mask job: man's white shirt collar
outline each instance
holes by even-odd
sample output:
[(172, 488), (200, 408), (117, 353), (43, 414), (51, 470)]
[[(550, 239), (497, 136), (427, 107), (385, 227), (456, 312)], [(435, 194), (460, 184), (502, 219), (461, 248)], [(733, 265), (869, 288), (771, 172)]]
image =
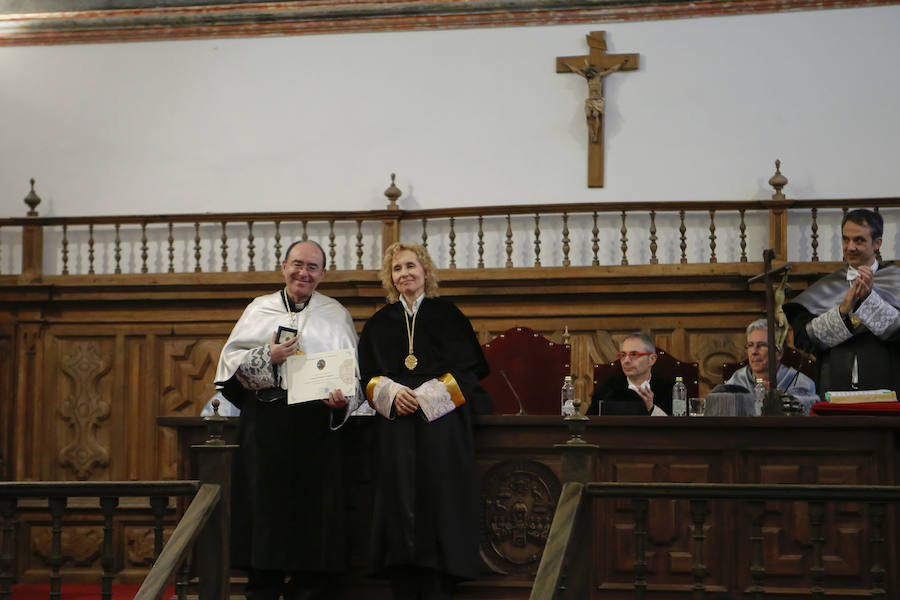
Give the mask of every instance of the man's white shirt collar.
[(414, 301), (412, 307), (409, 306), (405, 298), (401, 294), (400, 300), (405, 310), (408, 315), (412, 316), (416, 313), (425, 297), (424, 292)]
[(628, 384), (628, 388), (636, 392), (639, 392), (639, 388), (643, 387), (644, 388), (650, 388), (650, 381), (652, 378), (652, 373), (650, 377), (645, 381), (639, 385), (636, 385), (630, 381), (631, 380), (626, 378)]

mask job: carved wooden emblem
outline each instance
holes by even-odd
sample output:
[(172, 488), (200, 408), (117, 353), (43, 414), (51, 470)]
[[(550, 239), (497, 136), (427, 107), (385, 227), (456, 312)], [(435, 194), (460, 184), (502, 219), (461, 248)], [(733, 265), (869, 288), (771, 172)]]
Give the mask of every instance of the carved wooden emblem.
[(536, 572), (548, 535), (561, 489), (560, 481), (549, 467), (535, 461), (504, 461), (493, 466), (485, 475), (483, 483), (483, 528), (481, 546), (481, 555), (486, 564), (494, 571), (500, 573), (532, 573)]

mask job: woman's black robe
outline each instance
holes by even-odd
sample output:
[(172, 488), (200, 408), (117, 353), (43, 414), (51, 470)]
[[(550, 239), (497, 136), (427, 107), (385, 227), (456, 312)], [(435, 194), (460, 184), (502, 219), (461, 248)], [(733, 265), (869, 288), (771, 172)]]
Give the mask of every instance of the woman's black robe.
[(375, 376), (385, 376), (412, 389), (429, 380), (450, 372), (456, 380), (465, 398), (465, 403), (446, 415), (429, 423), (417, 414), (397, 417), (394, 421), (377, 414), (375, 456), (377, 473), (371, 550), (372, 566), (376, 574), (389, 575), (392, 568), (410, 566), (433, 569), (460, 579), (475, 579), (479, 569), (479, 485), (475, 463), (472, 424), (472, 414), (491, 412), (491, 400), (478, 382), (490, 372), (470, 322), (453, 303), (439, 299), (425, 298), (419, 307), (414, 330), (414, 352), (419, 362), (413, 371), (403, 365), (409, 350), (404, 308), (400, 302), (384, 306), (365, 325), (359, 343), (359, 361), (363, 387)]

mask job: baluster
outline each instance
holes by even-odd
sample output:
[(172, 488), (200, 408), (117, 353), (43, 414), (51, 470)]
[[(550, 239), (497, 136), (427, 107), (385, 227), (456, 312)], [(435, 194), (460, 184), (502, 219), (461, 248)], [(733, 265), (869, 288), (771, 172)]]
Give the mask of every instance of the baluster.
[(763, 558), (763, 528), (765, 517), (765, 501), (754, 500), (747, 503), (751, 518), (751, 528), (750, 539), (752, 556), (751, 560), (750, 573), (752, 582), (748, 589), (754, 600), (763, 600), (765, 593), (764, 581), (766, 573)]
[(164, 529), (164, 514), (169, 500), (167, 496), (151, 496), (150, 501), (151, 511), (154, 518), (154, 560), (160, 556), (164, 543), (163, 537)]
[(62, 273), (64, 275), (69, 275), (68, 264), (68, 254), (69, 256), (68, 246), (69, 244), (67, 234), (67, 224), (63, 224), (62, 233), (62, 266), (63, 264)]
[(274, 224), (275, 228), (274, 241), (274, 252), (275, 262), (273, 270), (278, 271), (280, 267), (281, 259), (281, 250), (282, 246), (281, 242), (280, 225), (280, 221), (275, 221)]
[(174, 253), (175, 255), (174, 247), (173, 222), (169, 220), (168, 227), (168, 273), (175, 273), (174, 262)]
[(842, 220), (848, 214), (849, 208), (847, 207), (842, 207)]
[(52, 534), (51, 551), (47, 561), (51, 565), (50, 586), (50, 592), (49, 596), (51, 600), (59, 600), (61, 596), (61, 580), (60, 571), (63, 560), (62, 547), (61, 549), (62, 519), (66, 507), (67, 501), (67, 497), (53, 497), (48, 499), (48, 505), (51, 515), (51, 532)]
[(871, 578), (871, 596), (873, 600), (886, 598), (886, 592), (884, 588), (885, 578), (885, 570), (882, 564), (885, 540), (884, 533), (885, 515), (886, 511), (884, 503), (869, 503), (869, 510), (871, 561), (872, 565), (870, 570)]
[(686, 241), (685, 210), (679, 211), (680, 221), (680, 226), (679, 228), (681, 244), (680, 242), (681, 256), (680, 263), (685, 264), (688, 262), (686, 256), (686, 248), (687, 246)]
[(356, 254), (358, 259), (356, 267), (357, 270), (363, 270), (363, 264), (362, 260), (363, 254), (363, 241), (362, 224), (362, 220), (358, 218), (357, 223), (357, 242), (356, 244), (357, 250)]
[(115, 266), (114, 273), (119, 274), (121, 273), (121, 247), (120, 224), (116, 222), (115, 227), (114, 254)]
[(507, 228), (505, 246), (506, 244), (506, 249), (507, 259), (505, 264), (506, 268), (512, 268), (513, 266), (512, 256), (513, 250), (513, 233), (511, 227), (511, 215), (507, 214)]
[(540, 237), (540, 228), (539, 224), (540, 220), (540, 216), (537, 212), (535, 215), (535, 227), (534, 232), (535, 236), (534, 241), (535, 254), (535, 258), (534, 267), (541, 267), (540, 254), (540, 244), (541, 246)]
[(811, 597), (817, 600), (824, 600), (825, 596), (824, 582), (825, 578), (825, 571), (823, 562), (825, 505), (822, 501), (810, 501), (808, 507), (810, 534), (810, 539), (812, 546), (812, 565), (810, 569), (812, 582)]
[(813, 207), (811, 210), (812, 221), (811, 228), (811, 243), (812, 253), (811, 262), (818, 262), (819, 258), (817, 254), (818, 242), (817, 208)]
[(478, 238), (477, 249), (478, 255), (478, 268), (484, 268), (483, 254), (484, 252), (484, 244), (483, 240), (484, 236), (483, 225), (483, 216), (479, 215), (478, 220)]
[(148, 273), (147, 262), (149, 254), (148, 243), (148, 239), (146, 233), (146, 229), (147, 225), (145, 221), (141, 225), (141, 230), (142, 234), (141, 239), (141, 258), (142, 260), (141, 273)]
[(115, 556), (113, 544), (113, 518), (115, 510), (119, 502), (119, 497), (100, 497), (100, 505), (104, 520), (103, 533), (103, 545), (101, 563), (103, 570), (102, 578), (101, 595), (102, 600), (111, 600), (112, 596), (112, 583), (114, 578)]
[(2, 226), (0, 226), (0, 274), (2, 274)]
[(200, 226), (200, 222), (195, 222), (194, 254), (195, 260), (195, 272), (201, 272), (201, 249)]
[(0, 600), (9, 600), (11, 596), (11, 587), (13, 579), (13, 573), (12, 569), (14, 558), (14, 552), (15, 544), (13, 538), (15, 530), (15, 521), (14, 517), (18, 498), (12, 497), (2, 497), (0, 501), (0, 516), (2, 516), (2, 546), (0, 546)]
[(646, 558), (645, 546), (647, 535), (648, 499), (644, 498), (633, 498), (631, 502), (635, 526), (633, 535), (635, 548), (634, 565), (634, 584), (635, 592), (634, 596), (636, 600), (644, 600), (646, 596), (648, 564)]
[(709, 210), (710, 220), (710, 224), (709, 228), (710, 234), (709, 238), (710, 242), (710, 246), (711, 254), (709, 262), (712, 263), (716, 263), (717, 260), (715, 252), (716, 248), (716, 236), (715, 231), (716, 229), (714, 220), (715, 216), (715, 209)]
[(568, 215), (565, 211), (562, 218), (563, 220), (562, 240), (563, 258), (562, 265), (565, 267), (570, 266), (569, 251), (570, 253), (570, 244), (568, 222)]
[(221, 272), (227, 272), (228, 270), (227, 260), (228, 254), (228, 240), (226, 228), (227, 222), (222, 220), (221, 224), (221, 228), (222, 232), (220, 237), (221, 243), (221, 255), (222, 263)]
[(301, 241), (308, 241), (308, 236), (307, 229), (308, 221), (304, 220), (303, 222), (302, 220), (302, 230)]
[(740, 219), (740, 223), (739, 227), (740, 233), (740, 245), (741, 251), (740, 262), (747, 262), (746, 247), (747, 246), (746, 239), (745, 211), (746, 209), (739, 209)]
[(706, 589), (703, 581), (708, 573), (705, 563), (705, 533), (704, 529), (705, 521), (709, 514), (709, 508), (708, 501), (700, 499), (691, 499), (690, 508), (693, 524), (693, 558), (691, 570), (694, 582), (692, 587), (694, 600), (701, 600), (705, 599)]
[(176, 576), (175, 591), (178, 600), (186, 600), (190, 579), (192, 554), (188, 553), (184, 560), (183, 560)]
[(655, 265), (659, 263), (656, 254), (658, 248), (657, 241), (655, 221), (655, 210), (650, 210), (650, 245), (651, 255), (650, 264)]
[(454, 223), (455, 219), (451, 216), (449, 220), (449, 242), (450, 240), (449, 249), (450, 261), (449, 268), (454, 269), (456, 268), (455, 255), (455, 240), (456, 236), (454, 227)]
[(256, 270), (254, 259), (255, 259), (255, 250), (253, 228), (253, 221), (248, 221), (248, 244), (247, 248), (248, 262), (248, 266), (247, 271), (252, 272)]
[(427, 241), (428, 237), (427, 230), (427, 218), (422, 218), (422, 246), (427, 249)]
[(621, 213), (621, 217), (622, 225), (620, 231), (622, 235), (621, 240), (622, 259), (621, 262), (622, 265), (628, 265), (627, 254), (627, 236), (626, 215), (626, 211), (623, 210)]
[[(329, 236), (329, 249), (331, 261), (330, 262), (333, 269), (337, 269), (337, 266), (335, 258), (336, 257), (335, 230), (335, 220), (331, 219), (333, 220), (329, 220), (330, 231)], [(304, 239), (306, 239), (306, 231), (304, 226)]]
[(599, 266), (598, 252), (599, 250), (599, 243), (598, 214), (596, 210), (593, 213), (592, 243), (592, 251), (593, 255), (592, 266)]
[(94, 263), (94, 243), (95, 243), (93, 234), (94, 226), (93, 224), (89, 224), (89, 228), (88, 230), (89, 234), (88, 245), (88, 265), (89, 263), (88, 272), (90, 274), (95, 274)]

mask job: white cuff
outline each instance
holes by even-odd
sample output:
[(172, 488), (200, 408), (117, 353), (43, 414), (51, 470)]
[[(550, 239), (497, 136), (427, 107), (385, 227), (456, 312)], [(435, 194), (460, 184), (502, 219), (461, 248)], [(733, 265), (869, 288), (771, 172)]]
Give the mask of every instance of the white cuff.
[(397, 417), (392, 414), (393, 401), (397, 393), (402, 386), (385, 376), (381, 376), (377, 382), (372, 393), (372, 404), (376, 411), (386, 418), (392, 420)]
[(872, 290), (869, 295), (860, 305), (855, 314), (866, 327), (878, 337), (886, 337), (893, 333), (900, 325), (900, 312), (877, 294), (875, 290)]
[(252, 349), (246, 353), (236, 372), (236, 377), (243, 387), (249, 390), (259, 390), (279, 386), (271, 360), (269, 345), (267, 344)]
[(839, 307), (836, 306), (811, 320), (806, 326), (807, 333), (812, 338), (821, 346), (825, 348), (830, 348), (836, 346), (852, 337), (852, 332), (848, 330), (844, 323), (839, 311)]

